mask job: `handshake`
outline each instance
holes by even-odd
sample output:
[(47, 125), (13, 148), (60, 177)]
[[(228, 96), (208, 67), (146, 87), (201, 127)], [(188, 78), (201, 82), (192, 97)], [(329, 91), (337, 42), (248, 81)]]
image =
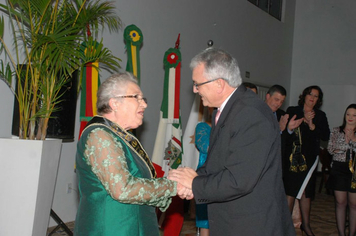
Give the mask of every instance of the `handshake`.
[(188, 167), (178, 167), (180, 168), (170, 170), (167, 178), (170, 180), (176, 181), (177, 183), (177, 195), (182, 199), (192, 200), (194, 197), (192, 190), (192, 185), (193, 179), (197, 176), (198, 176), (196, 172), (192, 169)]

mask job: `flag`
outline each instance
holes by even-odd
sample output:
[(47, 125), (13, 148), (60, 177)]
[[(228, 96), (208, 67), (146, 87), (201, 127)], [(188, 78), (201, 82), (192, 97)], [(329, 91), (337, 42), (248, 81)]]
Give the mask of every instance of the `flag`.
[(182, 142), (181, 144), (182, 136), (180, 110), (180, 78), (181, 56), (179, 49), (175, 48), (171, 48), (166, 51), (164, 58), (165, 73), (163, 97), (161, 107), (159, 125), (156, 137), (152, 159), (159, 177), (167, 175), (169, 168), (176, 168), (181, 164), (182, 158)]
[[(184, 151), (182, 161), (182, 166), (189, 167), (196, 170), (198, 165), (199, 159), (199, 152), (195, 145), (195, 132), (196, 126), (199, 122), (203, 122), (211, 119), (211, 114), (209, 114), (208, 108), (203, 106), (200, 95), (196, 94), (193, 103), (184, 134), (183, 139), (183, 143)], [(213, 47), (213, 41), (209, 39), (208, 43), (208, 47)]]
[(196, 125), (200, 122), (204, 121), (204, 115), (207, 111), (201, 102), (201, 97), (197, 94), (196, 93), (188, 120), (187, 124), (183, 137), (183, 143), (184, 151), (182, 159), (182, 166), (189, 167), (193, 169), (196, 169), (198, 164), (199, 158), (199, 152), (195, 145), (195, 131)]
[[(97, 61), (93, 63), (88, 63), (83, 67), (81, 81), (82, 87), (81, 91), (80, 112), (80, 125), (79, 140), (81, 135), (81, 134), (89, 120), (94, 116), (97, 115), (97, 106), (96, 108), (98, 86), (100, 86), (99, 69), (99, 62)], [(88, 48), (84, 42), (82, 45), (84, 49), (84, 54)]]
[[(168, 174), (169, 168), (176, 168), (181, 164), (183, 148), (182, 147), (182, 136), (180, 110), (180, 80), (181, 56), (179, 48), (179, 35), (178, 37), (175, 48), (171, 48), (166, 51), (163, 62), (165, 70), (163, 96), (160, 113), (159, 125), (156, 137), (154, 149), (152, 157), (152, 161), (155, 167), (158, 177), (166, 176)], [(177, 196), (173, 198), (170, 206), (164, 214), (158, 214), (159, 222), (162, 222), (161, 226), (164, 236), (179, 236), (184, 220), (184, 201)]]
[(130, 72), (138, 79), (138, 83), (140, 86), (140, 56), (139, 51), (143, 41), (143, 36), (141, 30), (135, 25), (130, 25), (125, 28), (124, 33), (124, 39), (126, 43), (126, 47), (128, 59), (127, 62), (126, 71)]

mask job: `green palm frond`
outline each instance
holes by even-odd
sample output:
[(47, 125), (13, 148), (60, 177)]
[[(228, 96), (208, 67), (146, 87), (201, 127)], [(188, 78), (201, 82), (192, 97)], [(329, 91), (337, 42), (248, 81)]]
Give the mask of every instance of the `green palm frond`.
[[(0, 4), (0, 10), (10, 19), (10, 33), (13, 40), (13, 50), (9, 49), (3, 40), (5, 32), (4, 19), (0, 17), (0, 54), (5, 55), (5, 60), (0, 60), (0, 79), (6, 82), (9, 87), (14, 91), (19, 104), (20, 120), (20, 138), (45, 138), (48, 120), (51, 116), (52, 112), (59, 109), (58, 105), (61, 101), (62, 94), (61, 89), (71, 80), (71, 76), (74, 71), (82, 68), (86, 63), (99, 61), (102, 68), (112, 71), (117, 71), (120, 67), (118, 57), (113, 56), (110, 50), (104, 47), (102, 41), (96, 42), (99, 31), (107, 27), (110, 32), (118, 30), (121, 26), (121, 20), (115, 13), (115, 5), (111, 2), (96, 0), (92, 1), (82, 0), (6, 0), (6, 4)], [(36, 123), (43, 124), (43, 127), (38, 127), (42, 134), (34, 134)], [(83, 41), (89, 49), (96, 47), (95, 51), (87, 49), (83, 54)], [(13, 78), (18, 79), (17, 88), (12, 87)], [(90, 28), (93, 37), (88, 37), (87, 32)]]

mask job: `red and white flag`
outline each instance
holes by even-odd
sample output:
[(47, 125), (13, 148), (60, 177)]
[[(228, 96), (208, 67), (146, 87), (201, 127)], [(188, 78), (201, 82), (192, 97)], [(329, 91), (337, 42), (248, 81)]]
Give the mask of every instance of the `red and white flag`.
[(152, 159), (154, 165), (157, 172), (157, 177), (167, 176), (169, 168), (176, 168), (181, 164), (182, 156), (182, 135), (180, 113), (180, 78), (181, 56), (180, 52), (178, 48), (171, 48), (166, 51), (164, 58), (165, 72), (163, 98), (160, 113), (160, 118)]
[[(164, 56), (164, 64), (165, 72), (163, 98), (160, 113), (160, 118), (152, 159), (155, 168), (157, 173), (157, 177), (162, 177), (167, 175), (170, 168), (176, 168), (181, 164), (183, 148), (182, 147), (182, 135), (180, 111), (180, 79), (181, 57), (179, 46), (179, 35), (175, 47), (167, 50)], [(173, 200), (170, 206), (165, 213), (159, 214), (159, 220), (164, 236), (179, 236), (184, 220), (184, 207), (183, 200), (176, 196)]]

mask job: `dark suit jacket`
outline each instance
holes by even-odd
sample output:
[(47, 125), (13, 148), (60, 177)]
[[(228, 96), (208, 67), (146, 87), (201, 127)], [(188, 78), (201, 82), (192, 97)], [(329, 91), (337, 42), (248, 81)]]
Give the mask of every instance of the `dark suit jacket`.
[[(287, 157), (286, 159), (286, 148), (285, 150), (286, 145), (285, 143), (286, 139), (285, 135), (289, 135), (287, 132), (288, 127), (286, 126), (285, 130), (281, 133), (281, 146), (282, 164), (282, 171), (283, 175), (284, 173), (289, 167), (289, 162)], [(286, 114), (286, 112), (281, 109), (279, 109), (276, 111), (277, 121), (279, 122), (282, 116)]]
[(193, 191), (196, 203), (208, 203), (208, 213), (210, 232), (212, 236), (246, 235), (281, 236), (296, 235), (289, 212), (282, 182), (280, 138), (279, 126), (270, 108), (250, 90), (246, 90), (245, 86), (239, 86), (226, 105), (220, 116), (217, 126), (213, 124), (211, 133), (208, 157), (206, 163), (198, 171), (198, 176), (193, 181)]

